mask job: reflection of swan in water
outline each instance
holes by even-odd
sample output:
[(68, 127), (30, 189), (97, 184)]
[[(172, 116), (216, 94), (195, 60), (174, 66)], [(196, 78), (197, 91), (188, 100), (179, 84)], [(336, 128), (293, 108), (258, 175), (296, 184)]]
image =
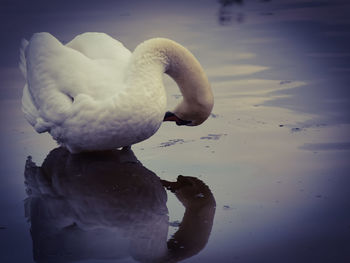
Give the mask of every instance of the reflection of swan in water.
[[(28, 158), (25, 169), (25, 181), (27, 188), (28, 197), (25, 202), (25, 213), (31, 224), (31, 230), (34, 258), (37, 262), (65, 262), (92, 259), (125, 259), (129, 257), (141, 262), (175, 262), (193, 256), (203, 249), (208, 239), (212, 226), (215, 210), (215, 200), (208, 187), (198, 179), (191, 177), (179, 176), (177, 182), (169, 182), (162, 180), (155, 174), (143, 166), (136, 158), (131, 150), (117, 150), (105, 152), (79, 154), (73, 155), (63, 148), (57, 148), (48, 155), (42, 166), (38, 167)], [(166, 203), (167, 197), (163, 185), (174, 193), (187, 209), (179, 229), (167, 243), (168, 219)]]

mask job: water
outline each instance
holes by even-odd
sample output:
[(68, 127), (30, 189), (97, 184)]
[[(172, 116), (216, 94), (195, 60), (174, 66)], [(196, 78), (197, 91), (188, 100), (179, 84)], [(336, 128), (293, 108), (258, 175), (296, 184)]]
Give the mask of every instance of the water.
[[(349, 5), (346, 1), (225, 1), (207, 1), (193, 2), (135, 1), (122, 2), (104, 1), (76, 1), (72, 3), (36, 1), (32, 2), (12, 1), (1, 4), (1, 31), (4, 37), (1, 43), (1, 124), (0, 245), (0, 262), (145, 262), (162, 258), (168, 261), (205, 262), (350, 262), (349, 134), (349, 58), (350, 54)], [(211, 118), (202, 125), (194, 128), (165, 123), (153, 137), (132, 147), (133, 152), (117, 153), (113, 156), (87, 156), (73, 157), (61, 150), (51, 151), (57, 147), (48, 135), (37, 135), (25, 121), (20, 110), (21, 90), (24, 82), (17, 67), (19, 39), (41, 31), (48, 31), (64, 42), (85, 31), (105, 32), (118, 39), (132, 50), (143, 40), (158, 36), (174, 39), (189, 48), (201, 62), (211, 81), (215, 97), (215, 106)], [(178, 103), (180, 94), (173, 81), (166, 77), (169, 109)], [(184, 190), (176, 195), (162, 187), (160, 178), (166, 185)], [(35, 164), (26, 162), (29, 154)], [(141, 189), (142, 194), (133, 194)]]

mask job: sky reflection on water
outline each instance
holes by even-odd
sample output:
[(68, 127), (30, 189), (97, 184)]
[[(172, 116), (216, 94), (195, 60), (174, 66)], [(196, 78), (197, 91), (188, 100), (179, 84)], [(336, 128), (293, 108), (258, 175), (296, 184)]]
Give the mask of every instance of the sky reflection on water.
[[(133, 147), (134, 153), (145, 167), (161, 179), (174, 182), (179, 175), (196, 177), (208, 185), (216, 200), (216, 212), (212, 230), (207, 244), (197, 255), (187, 258), (187, 262), (350, 262), (349, 141), (350, 109), (349, 105), (350, 33), (349, 3), (345, 1), (245, 1), (241, 4), (223, 5), (218, 1), (201, 1), (200, 5), (193, 1), (152, 1), (152, 6), (146, 1), (85, 1), (83, 6), (79, 0), (72, 3), (16, 0), (1, 3), (1, 31), (5, 37), (1, 44), (0, 81), (1, 107), (1, 177), (4, 183), (0, 185), (0, 262), (33, 262), (32, 239), (24, 214), (23, 201), (27, 196), (24, 184), (25, 162), (29, 154), (37, 164), (42, 163), (47, 154), (57, 146), (48, 135), (37, 135), (25, 121), (20, 110), (21, 92), (24, 82), (17, 67), (19, 42), (22, 37), (29, 38), (33, 32), (48, 31), (66, 43), (77, 34), (87, 31), (105, 32), (120, 40), (131, 50), (147, 38), (159, 36), (172, 38), (189, 48), (197, 57), (208, 74), (216, 98), (212, 118), (197, 128), (178, 127), (166, 122), (152, 138)], [(181, 221), (186, 210), (172, 193), (168, 195), (169, 222)], [(170, 110), (179, 100), (180, 94), (173, 81), (165, 77)], [(130, 257), (117, 262), (135, 262)], [(224, 23), (219, 23), (223, 11), (225, 18)], [(169, 234), (177, 231), (169, 227)], [(84, 262), (98, 262), (87, 258)]]

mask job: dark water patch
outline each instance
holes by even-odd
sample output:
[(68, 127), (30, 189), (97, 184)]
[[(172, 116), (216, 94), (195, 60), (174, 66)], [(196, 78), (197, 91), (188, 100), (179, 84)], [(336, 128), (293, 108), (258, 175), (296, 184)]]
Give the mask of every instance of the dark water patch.
[(306, 130), (312, 128), (322, 128), (328, 126), (330, 126), (324, 123), (319, 123), (316, 121), (315, 123), (315, 120), (309, 120), (307, 121), (302, 123), (298, 123), (294, 124), (293, 125), (297, 125), (299, 127), (294, 127), (291, 125), (293, 124), (284, 123), (278, 124), (278, 127), (282, 128), (285, 127), (290, 128), (290, 130), (292, 133), (297, 132), (301, 132), (299, 131)]
[(223, 210), (233, 210), (233, 208), (231, 206), (227, 205), (223, 205)]
[(301, 149), (311, 151), (336, 151), (343, 150), (347, 151), (350, 150), (350, 142), (337, 142), (335, 143), (305, 143), (303, 146), (299, 147)]
[(291, 128), (291, 132), (294, 133), (302, 131), (304, 129), (297, 127), (293, 127), (295, 128)]
[(167, 147), (172, 146), (176, 144), (181, 144), (186, 143), (191, 141), (186, 141), (183, 139), (172, 139), (170, 140), (169, 141), (160, 143), (161, 144), (157, 147)]
[(283, 80), (285, 81), (282, 81), (281, 80), (280, 85), (288, 84), (292, 82), (293, 81), (287, 80)]
[(218, 140), (223, 136), (227, 136), (227, 134), (207, 134), (209, 135), (199, 138), (202, 140)]
[(217, 118), (220, 116), (218, 114), (212, 113), (210, 115), (211, 118)]
[(260, 15), (265, 16), (271, 16), (275, 14), (272, 12), (261, 12)]

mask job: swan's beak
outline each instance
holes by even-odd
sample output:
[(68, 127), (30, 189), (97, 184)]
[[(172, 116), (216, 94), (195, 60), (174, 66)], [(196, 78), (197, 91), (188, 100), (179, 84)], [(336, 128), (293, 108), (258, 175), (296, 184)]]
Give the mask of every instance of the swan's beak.
[(166, 111), (163, 121), (175, 121), (178, 126), (186, 125), (190, 125), (191, 123), (191, 121), (183, 120), (178, 117), (173, 113), (169, 111), (167, 113)]

